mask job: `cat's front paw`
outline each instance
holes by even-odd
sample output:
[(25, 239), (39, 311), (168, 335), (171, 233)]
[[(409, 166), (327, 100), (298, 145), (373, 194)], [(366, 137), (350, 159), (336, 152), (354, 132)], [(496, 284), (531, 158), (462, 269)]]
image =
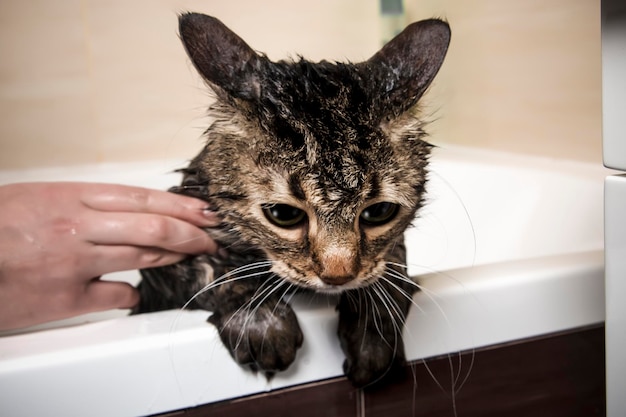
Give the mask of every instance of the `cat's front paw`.
[[(401, 376), (405, 362), (404, 346), (401, 331), (400, 323), (404, 322), (404, 313), (402, 318), (389, 314), (384, 314), (385, 310), (378, 310), (373, 307), (363, 309), (362, 304), (353, 302), (350, 297), (344, 296), (338, 306), (339, 316), (338, 335), (341, 346), (346, 358), (343, 365), (344, 373), (355, 387), (365, 387), (379, 384), (382, 380), (391, 381)], [(396, 306), (399, 312), (400, 307)]]
[(346, 357), (343, 366), (343, 372), (355, 387), (366, 387), (386, 379), (392, 379), (402, 370), (405, 363), (404, 350), (402, 340), (390, 335), (384, 338), (376, 332), (360, 332), (353, 329), (339, 333), (340, 341)]
[(269, 378), (276, 372), (286, 370), (295, 359), (298, 348), (302, 345), (303, 336), (294, 312), (288, 304), (281, 302), (277, 304), (269, 303), (249, 309), (242, 309), (234, 313), (226, 314), (216, 311), (208, 320), (217, 327), (222, 341), (236, 362), (249, 368), (255, 372), (260, 371), (265, 373)]

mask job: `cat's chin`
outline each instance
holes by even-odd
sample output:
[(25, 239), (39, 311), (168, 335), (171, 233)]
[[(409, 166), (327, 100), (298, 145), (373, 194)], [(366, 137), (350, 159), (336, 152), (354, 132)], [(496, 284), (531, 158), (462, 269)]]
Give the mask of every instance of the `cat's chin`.
[[(326, 295), (339, 295), (344, 292), (348, 290), (354, 288), (346, 288), (348, 287), (344, 285), (342, 286), (331, 286), (319, 287), (315, 288), (315, 291)], [(360, 288), (358, 287), (353, 287), (356, 288)]]

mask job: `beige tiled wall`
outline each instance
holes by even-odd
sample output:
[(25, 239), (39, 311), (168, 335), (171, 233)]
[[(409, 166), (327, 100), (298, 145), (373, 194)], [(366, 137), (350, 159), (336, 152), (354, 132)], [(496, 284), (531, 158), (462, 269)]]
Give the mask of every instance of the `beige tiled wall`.
[(454, 30), (450, 52), (431, 92), (438, 122), (432, 127), (438, 141), (479, 146), (511, 151), (601, 163), (601, 49), (600, 0), (422, 0), (408, 2), (410, 15), (415, 19), (431, 16), (446, 16)]
[[(360, 60), (369, 57), (378, 47), (380, 27), (377, 0), (265, 0), (160, 0), (3, 0), (0, 4), (0, 169), (174, 157), (189, 158), (201, 147), (200, 133), (206, 126), (203, 110), (208, 100), (204, 87), (188, 62), (177, 36), (176, 12), (191, 9), (215, 15), (240, 34), (250, 45), (276, 59), (299, 53), (311, 59)], [(437, 119), (431, 127), (434, 142), (463, 144), (590, 161), (600, 161), (600, 36), (599, 1), (581, 0), (453, 0), (407, 0), (406, 4), (409, 21), (434, 15), (448, 18), (453, 28), (453, 40), (447, 61), (429, 96), (428, 108)]]

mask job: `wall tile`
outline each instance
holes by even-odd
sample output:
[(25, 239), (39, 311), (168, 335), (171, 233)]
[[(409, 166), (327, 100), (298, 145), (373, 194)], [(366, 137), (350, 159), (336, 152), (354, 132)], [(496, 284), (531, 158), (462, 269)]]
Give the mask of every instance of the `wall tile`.
[[(308, 58), (357, 61), (369, 57), (379, 46), (380, 29), (377, 0), (321, 0), (317, 2), (234, 0), (227, 2), (196, 0), (137, 0), (132, 2), (92, 0), (8, 0), (0, 3), (0, 110), (0, 169), (35, 166), (174, 157), (184, 159), (192, 157), (202, 145), (201, 133), (208, 124), (204, 114), (210, 98), (178, 41), (176, 15), (178, 11), (193, 10), (216, 15), (254, 47), (275, 59), (301, 54)], [(435, 121), (430, 127), (434, 143), (451, 143), (587, 161), (600, 161), (601, 146), (600, 69), (600, 30), (599, 3), (582, 0), (527, 1), (505, 0), (481, 0), (472, 3), (456, 0), (406, 0), (409, 21), (434, 15), (448, 18), (454, 30), (449, 55), (428, 96), (424, 112)]]
[(409, 15), (414, 20), (434, 15), (446, 17), (452, 26), (452, 41), (447, 59), (430, 93), (430, 109), (438, 119), (431, 127), (436, 142), (494, 148), (500, 150), (601, 163), (601, 67), (600, 44), (600, 3), (583, 0), (558, 0), (550, 1), (484, 0), (472, 2), (429, 0), (422, 2), (409, 1)]
[(0, 112), (2, 119), (0, 126), (0, 168), (8, 168), (71, 163), (77, 161), (94, 161), (97, 153), (97, 138), (94, 134), (89, 80), (85, 57), (85, 37), (79, 1), (48, 2), (43, 0), (22, 2), (14, 1), (0, 3)]

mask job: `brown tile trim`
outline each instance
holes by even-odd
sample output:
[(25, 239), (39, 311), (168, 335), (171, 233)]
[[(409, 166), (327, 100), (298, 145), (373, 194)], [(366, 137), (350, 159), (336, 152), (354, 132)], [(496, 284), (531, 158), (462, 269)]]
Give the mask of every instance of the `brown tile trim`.
[[(412, 364), (405, 380), (381, 389), (368, 391), (365, 395), (365, 417), (412, 416), (441, 417), (445, 416), (482, 417), (487, 416), (578, 417), (605, 416), (605, 404), (604, 326), (595, 326), (486, 348), (454, 355), (430, 359)], [(458, 384), (467, 376), (465, 384), (453, 395), (451, 375), (459, 375)], [(458, 372), (459, 358), (465, 366)], [(473, 364), (468, 376), (469, 364)]]
[[(207, 405), (160, 416), (179, 417), (263, 416), (314, 417), (389, 417), (393, 416), (438, 417), (487, 417), (491, 416), (524, 417), (584, 417), (605, 416), (604, 325), (597, 325), (478, 349), (414, 362), (407, 367), (404, 376), (392, 383), (363, 391), (354, 389), (345, 378), (337, 378)], [(457, 380), (457, 392), (452, 396), (452, 374)]]

